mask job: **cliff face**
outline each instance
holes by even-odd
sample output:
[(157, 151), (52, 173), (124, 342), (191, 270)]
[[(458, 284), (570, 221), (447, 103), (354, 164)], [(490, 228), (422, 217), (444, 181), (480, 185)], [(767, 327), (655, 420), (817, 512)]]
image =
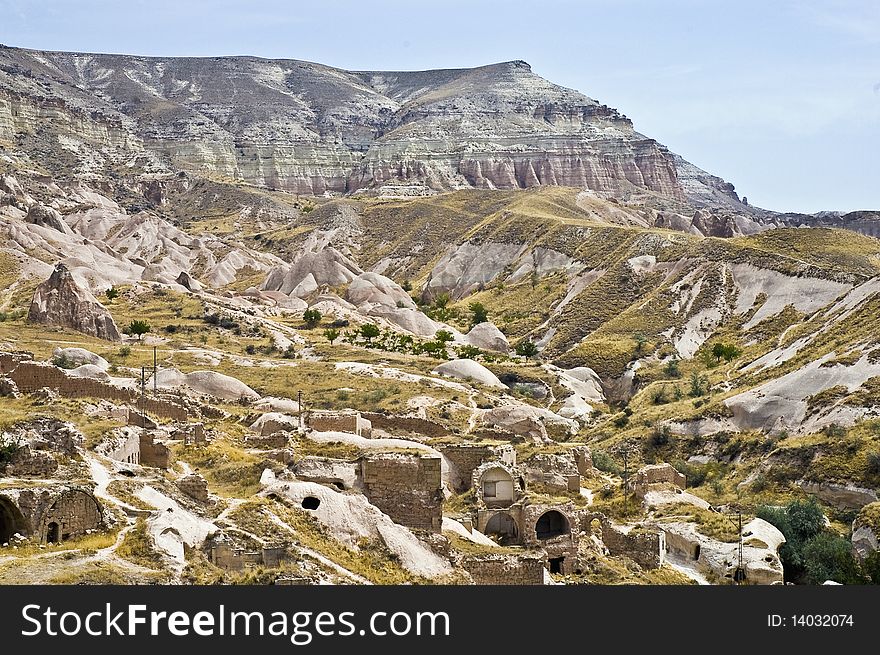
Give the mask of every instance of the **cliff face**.
[[(647, 191), (678, 201), (716, 197), (738, 203), (731, 187), (675, 157), (663, 146), (635, 131), (629, 118), (580, 93), (555, 85), (534, 74), (526, 62), (516, 61), (470, 69), (411, 72), (351, 72), (308, 62), (241, 57), (215, 58), (161, 58), (45, 52), (0, 47), (0, 140), (18, 144), (32, 154), (43, 154), (84, 176), (123, 164), (149, 171), (190, 170), (305, 194), (344, 193), (390, 184), (441, 190), (470, 187), (507, 189), (551, 185), (575, 186), (615, 194)], [(678, 169), (689, 166), (685, 187)]]

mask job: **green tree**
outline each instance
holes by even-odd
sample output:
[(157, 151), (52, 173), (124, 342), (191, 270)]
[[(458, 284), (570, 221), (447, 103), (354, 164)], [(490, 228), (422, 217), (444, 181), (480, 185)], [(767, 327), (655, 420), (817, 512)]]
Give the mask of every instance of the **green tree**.
[(304, 311), (302, 318), (305, 324), (308, 329), (312, 329), (316, 327), (320, 322), (322, 318), (322, 315), (320, 311), (316, 309), (308, 309)]
[(709, 381), (707, 375), (700, 375), (698, 372), (694, 371), (691, 376), (690, 381), (690, 390), (689, 392), (691, 397), (700, 397), (705, 395), (708, 389)]
[(679, 360), (676, 358), (670, 358), (666, 363), (663, 370), (666, 377), (676, 379), (681, 377), (681, 372), (679, 366)]
[(380, 337), (381, 332), (380, 328), (376, 325), (371, 323), (367, 323), (360, 327), (360, 333), (362, 337), (366, 340), (368, 344), (372, 344), (373, 339)]
[(116, 286), (111, 286), (105, 291), (105, 295), (108, 301), (109, 302), (113, 302), (119, 295), (119, 291), (114, 287)]
[(474, 346), (470, 345), (462, 345), (457, 348), (457, 353), (459, 358), (466, 359), (476, 359), (480, 355), (482, 351), (478, 348)]
[(712, 355), (719, 364), (722, 359), (729, 363), (730, 362), (741, 354), (741, 350), (734, 344), (720, 343), (713, 344)]
[(641, 333), (636, 333), (633, 337), (636, 343), (636, 347), (635, 351), (637, 355), (643, 352), (648, 341), (646, 336)]
[(323, 333), (331, 345), (332, 345), (336, 339), (340, 336), (340, 331), (334, 328), (325, 329)]
[(136, 319), (131, 321), (127, 329), (128, 334), (137, 336), (140, 341), (143, 335), (147, 333), (151, 330), (151, 326), (147, 321), (140, 319)]
[(488, 310), (482, 303), (474, 301), (467, 306), (472, 313), (471, 322), (471, 327), (484, 322), (488, 322)]
[(446, 330), (438, 330), (435, 335), (435, 339), (442, 344), (445, 344), (454, 340), (454, 337), (452, 333)]
[(804, 544), (802, 554), (805, 573), (805, 579), (807, 583), (817, 585), (829, 580), (844, 584), (860, 584), (865, 581), (852, 551), (852, 545), (850, 541), (828, 531), (823, 531)]
[(530, 339), (523, 339), (516, 345), (515, 350), (516, 354), (525, 357), (535, 357), (538, 353), (538, 348)]

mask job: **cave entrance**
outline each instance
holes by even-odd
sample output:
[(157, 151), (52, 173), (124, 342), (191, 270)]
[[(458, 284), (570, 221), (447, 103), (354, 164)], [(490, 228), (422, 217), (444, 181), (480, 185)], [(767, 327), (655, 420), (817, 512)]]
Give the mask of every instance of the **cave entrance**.
[(50, 522), (47, 527), (46, 543), (59, 543), (59, 526), (57, 522)]
[(563, 565), (565, 557), (557, 557), (555, 558), (550, 558), (548, 562), (549, 564), (549, 570), (551, 574), (562, 574)]
[(7, 543), (14, 534), (19, 533), (24, 535), (25, 531), (25, 523), (21, 513), (15, 505), (4, 498), (0, 498), (0, 544)]
[(539, 540), (546, 540), (569, 532), (568, 521), (564, 515), (555, 510), (550, 510), (542, 515), (538, 520), (535, 527), (536, 535)]
[(509, 514), (501, 512), (494, 515), (488, 520), (484, 533), (487, 535), (493, 535), (497, 537), (501, 545), (508, 545), (517, 541), (518, 533), (516, 522)]

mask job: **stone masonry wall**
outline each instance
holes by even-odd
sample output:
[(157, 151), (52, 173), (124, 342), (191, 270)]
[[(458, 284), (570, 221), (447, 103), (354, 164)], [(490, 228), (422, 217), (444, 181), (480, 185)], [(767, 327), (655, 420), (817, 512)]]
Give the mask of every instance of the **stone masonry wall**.
[(471, 576), (477, 585), (544, 585), (544, 558), (536, 555), (510, 555), (490, 554), (488, 555), (473, 555), (465, 557), (461, 560), (461, 565)]
[(435, 422), (417, 417), (391, 416), (376, 412), (365, 412), (361, 415), (370, 420), (374, 427), (393, 433), (404, 433), (412, 435), (420, 435), (435, 438), (449, 436), (449, 431), (443, 426)]
[(516, 466), (516, 451), (511, 445), (493, 446), (474, 444), (454, 444), (441, 447), (440, 449), (443, 454), (452, 465), (450, 472), (450, 483), (455, 491), (461, 493), (470, 488), (472, 483), (473, 471), (486, 461), (497, 460), (510, 466)]
[(436, 532), (441, 530), (442, 516), (441, 462), (440, 457), (429, 455), (412, 455), (397, 453), (383, 453), (366, 456), (361, 461), (360, 474), (367, 499), (396, 522), (412, 528)]

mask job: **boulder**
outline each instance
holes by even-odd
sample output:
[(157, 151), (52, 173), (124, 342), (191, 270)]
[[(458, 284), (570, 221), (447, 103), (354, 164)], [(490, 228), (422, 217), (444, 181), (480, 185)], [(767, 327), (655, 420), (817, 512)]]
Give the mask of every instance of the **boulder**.
[(801, 480), (798, 483), (804, 491), (814, 494), (822, 501), (841, 509), (859, 509), (878, 500), (877, 492), (873, 489), (860, 487), (852, 484), (843, 483), (820, 482)]
[(176, 279), (176, 283), (190, 291), (196, 292), (203, 290), (203, 285), (192, 277), (190, 274), (182, 270)]
[(270, 272), (262, 286), (263, 290), (276, 291), (298, 297), (305, 297), (315, 292), (322, 286), (336, 286), (350, 283), (363, 272), (354, 262), (333, 247), (325, 247), (317, 251), (302, 252), (287, 266), (276, 268)]
[(185, 386), (197, 393), (216, 397), (224, 400), (259, 399), (259, 394), (238, 379), (213, 371), (195, 371), (186, 375), (175, 369), (160, 369), (156, 375), (156, 386), (164, 389)]
[(345, 298), (355, 306), (360, 306), (366, 304), (375, 304), (393, 307), (415, 309), (416, 305), (408, 293), (392, 280), (382, 275), (372, 272), (367, 272), (361, 274), (351, 282), (345, 294)]
[(880, 502), (873, 502), (863, 507), (852, 524), (852, 540), (853, 548), (858, 557), (862, 560), (880, 547), (880, 511)]
[(260, 416), (249, 428), (263, 436), (274, 434), (280, 432), (296, 431), (298, 427), (298, 419), (297, 417), (278, 412), (268, 412)]
[(475, 347), (485, 350), (507, 354), (510, 350), (509, 343), (505, 335), (492, 323), (487, 321), (473, 326), (464, 338), (466, 343)]
[(119, 331), (110, 313), (97, 300), (89, 290), (78, 285), (65, 265), (59, 262), (50, 277), (38, 286), (35, 292), (29, 309), (28, 320), (30, 322), (69, 328), (102, 339), (113, 341), (122, 340)]
[(54, 348), (53, 355), (53, 359), (57, 362), (60, 360), (76, 365), (92, 365), (103, 371), (108, 370), (110, 366), (109, 362), (102, 357), (83, 348), (74, 347), (64, 348)]
[(441, 375), (460, 379), (464, 379), (500, 389), (508, 389), (490, 370), (472, 359), (458, 359), (443, 363), (435, 368), (432, 372)]
[(62, 216), (57, 210), (38, 204), (33, 204), (24, 219), (26, 223), (40, 226), (50, 228), (63, 233), (70, 233), (73, 231), (64, 222)]
[(482, 425), (501, 429), (518, 436), (538, 442), (549, 442), (546, 429), (535, 413), (526, 405), (505, 405), (486, 411), (479, 419)]
[(191, 474), (178, 479), (175, 484), (183, 493), (197, 501), (203, 503), (209, 502), (208, 484), (205, 478), (198, 474)]
[(108, 373), (99, 367), (93, 364), (84, 364), (80, 366), (66, 371), (66, 374), (71, 377), (77, 377), (88, 378), (98, 380), (105, 382), (109, 382), (111, 378)]

